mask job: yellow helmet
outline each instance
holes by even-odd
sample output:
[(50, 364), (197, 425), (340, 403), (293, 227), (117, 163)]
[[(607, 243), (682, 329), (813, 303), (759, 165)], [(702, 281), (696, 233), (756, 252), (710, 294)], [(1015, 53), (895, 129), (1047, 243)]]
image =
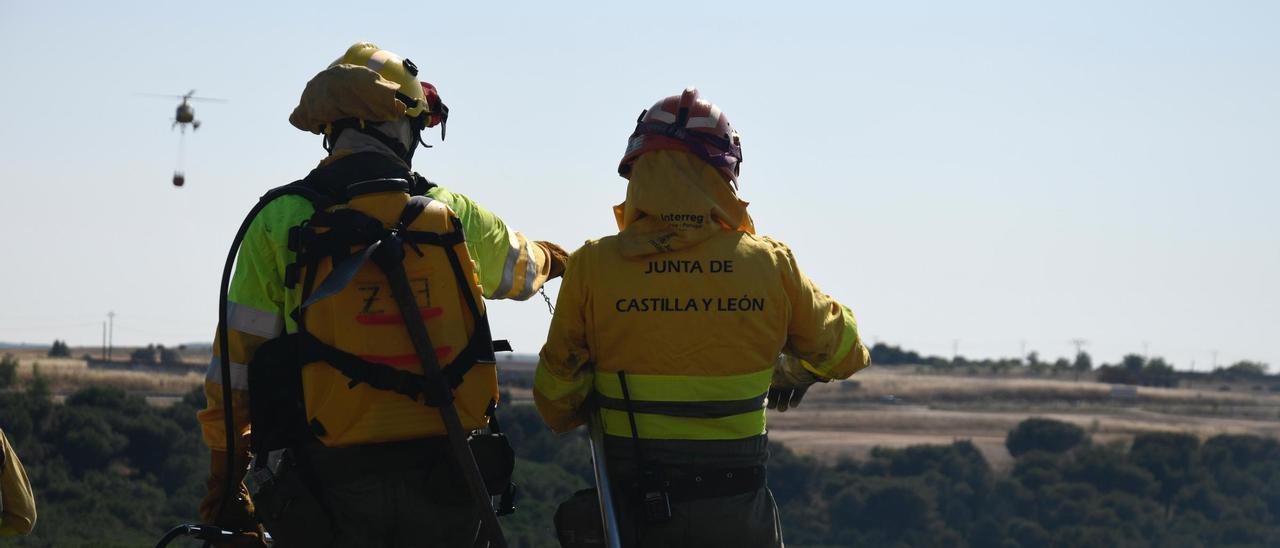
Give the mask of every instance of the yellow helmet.
[(368, 42), (360, 42), (355, 44), (308, 83), (298, 106), (289, 119), (295, 127), (315, 133), (329, 134), (335, 123), (344, 120), (362, 123), (389, 121), (404, 117), (410, 118), (417, 130), (445, 123), (449, 109), (443, 104), (435, 87), (418, 79), (418, 68), (413, 62)]
[(328, 66), (333, 67), (340, 65), (354, 65), (366, 67), (376, 72), (384, 78), (399, 85), (398, 95), (406, 96), (409, 100), (397, 96), (407, 107), (405, 115), (411, 118), (417, 118), (429, 109), (426, 96), (417, 77), (418, 69), (410, 60), (404, 59), (389, 51), (380, 49), (377, 45), (367, 42), (361, 42), (353, 45), (339, 58)]

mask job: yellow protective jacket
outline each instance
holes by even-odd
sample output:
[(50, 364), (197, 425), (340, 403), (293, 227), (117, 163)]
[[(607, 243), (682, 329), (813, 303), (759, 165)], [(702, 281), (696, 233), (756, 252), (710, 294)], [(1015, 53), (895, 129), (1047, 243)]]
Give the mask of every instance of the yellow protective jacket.
[(539, 413), (553, 430), (563, 432), (583, 423), (583, 403), (593, 394), (608, 438), (631, 438), (618, 371), (625, 371), (640, 439), (663, 440), (674, 450), (664, 455), (647, 442), (646, 447), (658, 460), (713, 460), (762, 460), (765, 446), (765, 398), (780, 351), (808, 361), (810, 372), (825, 380), (846, 378), (870, 364), (852, 312), (819, 290), (800, 270), (790, 250), (782, 243), (756, 234), (745, 206), (713, 168), (685, 152), (655, 151), (642, 156), (633, 168), (626, 202), (615, 209), (621, 233), (586, 243), (572, 255), (563, 278), (552, 324), (536, 372), (534, 394)]
[[(282, 196), (268, 204), (250, 225), (239, 253), (229, 291), (228, 306), (228, 339), (232, 373), (230, 377), (238, 453), (247, 449), (249, 422), (248, 366), (258, 348), (268, 340), (298, 330), (291, 313), (300, 305), (300, 285), (291, 290), (284, 286), (285, 268), (296, 259), (288, 247), (288, 232), (315, 213), (310, 201), (298, 196)], [(461, 221), (469, 253), (485, 299), (527, 299), (535, 293), (547, 279), (550, 267), (546, 251), (503, 223), (501, 219), (466, 197), (437, 186), (429, 191), (426, 196), (449, 207)], [(408, 168), (395, 157), (374, 152), (353, 153), (339, 149), (323, 162), (315, 171), (354, 181), (388, 177), (403, 177)], [(213, 356), (205, 377), (206, 408), (198, 413), (206, 444), (213, 450), (226, 450), (219, 344), (215, 339)], [(355, 440), (370, 441), (403, 437), (403, 428), (384, 429), (388, 423), (356, 417), (342, 426), (343, 438), (329, 441), (341, 445)], [(319, 372), (316, 367), (308, 367), (303, 389), (308, 396), (318, 396), (307, 404), (312, 413), (323, 403), (319, 398), (347, 388), (345, 376)], [(413, 404), (402, 395), (385, 391), (368, 397)], [(404, 410), (398, 403), (382, 407), (394, 414)], [(325, 415), (336, 418), (343, 414), (331, 408)], [(372, 419), (381, 412), (369, 414), (363, 418)], [(478, 405), (488, 404), (487, 394)], [(357, 390), (372, 390), (363, 384)], [(352, 416), (362, 414), (353, 409)], [(388, 296), (387, 305), (394, 307)]]
[(29, 533), (33, 528), (37, 518), (34, 498), (26, 472), (4, 433), (0, 430), (0, 537), (23, 535)]

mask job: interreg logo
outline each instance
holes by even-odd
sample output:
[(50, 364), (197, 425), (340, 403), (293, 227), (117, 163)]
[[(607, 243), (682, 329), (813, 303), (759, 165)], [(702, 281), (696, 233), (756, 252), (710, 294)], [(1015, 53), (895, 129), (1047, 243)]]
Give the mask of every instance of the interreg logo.
[(698, 214), (661, 214), (660, 217), (663, 221), (670, 223), (691, 223), (700, 225), (704, 223), (705, 218), (704, 215)]

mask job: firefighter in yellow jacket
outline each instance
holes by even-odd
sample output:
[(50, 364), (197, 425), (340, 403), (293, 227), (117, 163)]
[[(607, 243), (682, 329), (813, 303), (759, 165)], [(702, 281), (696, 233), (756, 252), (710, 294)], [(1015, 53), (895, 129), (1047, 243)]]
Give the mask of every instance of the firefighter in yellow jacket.
[(36, 506), (31, 486), (24, 467), (3, 431), (0, 431), (0, 538), (30, 534), (36, 522)]
[[(436, 185), (409, 170), (424, 128), (444, 126), (448, 112), (434, 87), (418, 79), (418, 67), (405, 58), (368, 43), (358, 43), (309, 82), (289, 122), (299, 129), (322, 135), (328, 156), (301, 182), (312, 194), (284, 193), (266, 200), (245, 231), (228, 293), (225, 341), (219, 338), (204, 386), (208, 405), (198, 416), (212, 456), (208, 492), (199, 510), (204, 521), (244, 532), (233, 544), (260, 545), (263, 539), (243, 482), (249, 459), (251, 407), (285, 391), (285, 384), (300, 377), (301, 402), (283, 402), (281, 416), (299, 408), (307, 431), (287, 453), (256, 454), (273, 469), (290, 458), (305, 487), (289, 494), (278, 477), (263, 475), (277, 498), (294, 496), (258, 518), (297, 525), (307, 536), (295, 539), (272, 530), (279, 546), (471, 546), (477, 517), (468, 497), (433, 469), (448, 459), (440, 413), (423, 405), (425, 394), (410, 394), (418, 382), (405, 375), (427, 367), (404, 328), (410, 321), (391, 294), (388, 279), (368, 264), (325, 296), (327, 279), (336, 277), (355, 247), (331, 242), (340, 223), (355, 235), (352, 218), (380, 221), (360, 229), (405, 239), (406, 263), (426, 265), (406, 271), (439, 362), (466, 366), (454, 371), (456, 407), (467, 430), (486, 424), (486, 408), (498, 394), (492, 360), (473, 367), (478, 349), (489, 343), (481, 298), (525, 300), (563, 271), (566, 254), (555, 244), (532, 241), (465, 196)], [(253, 444), (273, 433), (275, 415), (270, 409), (253, 420)], [(272, 369), (282, 371), (280, 387), (249, 384)], [(228, 468), (227, 415), (231, 415), (235, 463)], [(224, 383), (220, 348), (224, 343), (230, 360), (230, 376)], [(413, 219), (400, 213), (408, 200), (423, 206)], [(313, 194), (339, 205), (318, 209)], [(231, 390), (232, 414), (222, 405), (225, 391)], [(273, 358), (295, 350), (303, 355)]]
[(588, 242), (571, 256), (536, 373), (534, 394), (539, 412), (552, 429), (561, 433), (582, 424), (586, 413), (599, 412), (624, 544), (632, 546), (782, 546), (782, 537), (774, 500), (765, 485), (764, 464), (767, 458), (765, 409), (794, 407), (812, 383), (846, 378), (870, 364), (851, 310), (822, 292), (802, 274), (791, 251), (781, 242), (756, 234), (751, 217), (736, 192), (741, 153), (739, 137), (720, 110), (690, 88), (643, 111), (618, 170), (629, 182), (625, 202), (614, 209), (620, 233)]

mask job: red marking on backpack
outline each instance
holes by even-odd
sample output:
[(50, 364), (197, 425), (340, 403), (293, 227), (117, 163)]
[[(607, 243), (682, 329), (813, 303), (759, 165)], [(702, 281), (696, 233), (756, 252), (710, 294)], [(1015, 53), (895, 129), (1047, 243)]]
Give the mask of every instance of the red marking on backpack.
[[(362, 325), (399, 325), (403, 324), (403, 317), (398, 313), (363, 313), (356, 315), (356, 322)], [(427, 320), (439, 317), (443, 315), (443, 309), (439, 307), (420, 308), (420, 315), (423, 320)]]

